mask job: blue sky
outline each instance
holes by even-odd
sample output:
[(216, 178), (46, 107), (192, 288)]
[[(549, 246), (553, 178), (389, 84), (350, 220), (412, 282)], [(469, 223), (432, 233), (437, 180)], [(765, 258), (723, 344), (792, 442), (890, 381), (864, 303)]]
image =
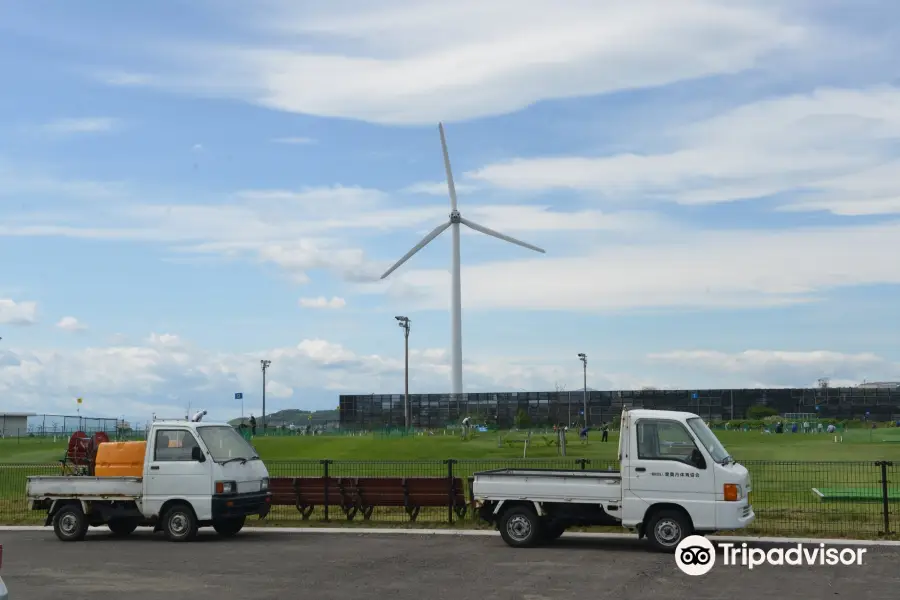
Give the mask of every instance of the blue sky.
[(260, 358), (271, 358), (267, 404), (270, 409), (334, 407), (339, 393), (402, 392), (403, 342), (394, 314), (412, 318), (411, 392), (449, 392), (449, 235), (442, 236), (382, 283), (379, 276), (450, 211), (436, 122), (444, 121), (463, 216), (546, 249), (544, 256), (468, 231), (462, 236), (464, 384), (467, 391), (579, 388), (582, 380), (578, 351), (589, 355), (589, 384), (592, 388), (806, 386), (824, 376), (839, 384), (900, 377), (897, 245), (900, 238), (900, 9), (886, 1), (715, 2), (462, 0), (455, 3), (403, 0), (142, 2), (87, 1), (72, 5), (35, 1), (0, 5), (0, 74), (8, 84), (0, 98), (0, 380), (4, 409), (73, 413), (75, 396), (85, 397), (85, 413), (142, 419), (202, 405), (217, 419), (235, 416), (234, 392), (243, 392), (248, 409), (260, 410)]

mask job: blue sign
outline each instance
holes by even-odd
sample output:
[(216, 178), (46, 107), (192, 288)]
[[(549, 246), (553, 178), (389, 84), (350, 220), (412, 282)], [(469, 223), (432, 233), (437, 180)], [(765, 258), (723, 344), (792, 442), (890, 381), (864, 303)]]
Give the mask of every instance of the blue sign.
[(235, 393), (234, 395), (234, 399), (237, 400), (241, 400), (242, 398), (242, 393)]
[(698, 394), (695, 392), (696, 393), (692, 393), (692, 399), (698, 399)]
[(815, 407), (817, 412), (818, 410), (819, 412), (820, 407), (818, 405)]
[(584, 415), (584, 411), (582, 410), (580, 411), (579, 412), (580, 415)]

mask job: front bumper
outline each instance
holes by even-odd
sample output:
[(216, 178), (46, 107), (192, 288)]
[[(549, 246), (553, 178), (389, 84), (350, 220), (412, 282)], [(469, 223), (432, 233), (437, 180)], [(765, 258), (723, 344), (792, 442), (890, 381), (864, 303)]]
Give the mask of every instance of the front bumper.
[(263, 519), (269, 513), (271, 505), (271, 493), (267, 492), (251, 492), (253, 493), (233, 494), (212, 497), (211, 513), (214, 520), (256, 515)]

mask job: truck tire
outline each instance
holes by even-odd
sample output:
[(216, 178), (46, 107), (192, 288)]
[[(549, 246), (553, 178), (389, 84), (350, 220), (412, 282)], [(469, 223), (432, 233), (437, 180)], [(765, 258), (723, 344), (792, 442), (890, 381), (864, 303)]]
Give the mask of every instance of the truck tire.
[(505, 510), (498, 523), (499, 532), (502, 538), (509, 546), (519, 548), (536, 546), (543, 538), (542, 524), (533, 509), (525, 506), (515, 506)]
[(651, 545), (656, 551), (674, 553), (677, 546), (683, 539), (692, 535), (692, 526), (690, 520), (684, 513), (674, 510), (661, 510), (654, 513), (648, 523), (645, 532)]
[(138, 520), (131, 518), (117, 518), (109, 521), (107, 525), (112, 534), (117, 537), (124, 537), (134, 532), (138, 525)]
[(178, 542), (183, 542), (192, 541), (196, 536), (199, 528), (199, 524), (191, 506), (181, 503), (172, 506), (167, 510), (163, 518), (162, 527), (166, 537), (169, 541)]
[(82, 509), (81, 504), (72, 504), (61, 507), (55, 515), (53, 519), (53, 523), (54, 531), (59, 540), (66, 542), (82, 541), (85, 537), (89, 526), (88, 520)]
[(231, 537), (240, 532), (244, 525), (246, 520), (245, 516), (244, 516), (213, 521), (213, 529), (220, 535), (226, 537)]

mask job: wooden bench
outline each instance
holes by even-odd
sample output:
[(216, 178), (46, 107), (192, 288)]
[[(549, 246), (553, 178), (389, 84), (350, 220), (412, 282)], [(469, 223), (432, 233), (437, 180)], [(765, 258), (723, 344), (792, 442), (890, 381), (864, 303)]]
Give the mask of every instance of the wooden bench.
[(348, 478), (301, 477), (293, 478), (276, 477), (270, 479), (270, 488), (273, 506), (295, 506), (300, 513), (303, 520), (308, 520), (316, 506), (340, 507), (350, 521), (354, 518), (358, 508), (353, 500), (355, 492)]
[(272, 496), (272, 505), (295, 505), (304, 520), (308, 520), (315, 508), (326, 504), (330, 507), (340, 507), (348, 520), (353, 520), (359, 512), (368, 521), (376, 507), (403, 508), (413, 522), (417, 520), (421, 507), (450, 507), (459, 518), (463, 518), (467, 511), (464, 485), (461, 478), (454, 478), (448, 488), (448, 479), (444, 477), (394, 478), (386, 477), (348, 478), (327, 478), (317, 477), (300, 477), (296, 478), (271, 478), (270, 489)]

